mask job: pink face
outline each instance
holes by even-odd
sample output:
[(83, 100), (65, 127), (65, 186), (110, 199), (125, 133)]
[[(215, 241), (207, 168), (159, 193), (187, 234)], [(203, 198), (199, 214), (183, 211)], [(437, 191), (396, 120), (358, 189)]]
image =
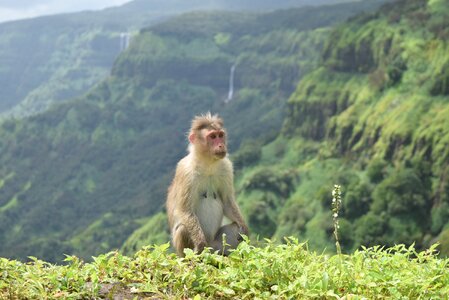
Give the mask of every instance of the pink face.
[(216, 157), (221, 158), (225, 157), (226, 153), (227, 153), (225, 132), (221, 130), (211, 130), (206, 133), (206, 137), (207, 143), (211, 150), (211, 151)]

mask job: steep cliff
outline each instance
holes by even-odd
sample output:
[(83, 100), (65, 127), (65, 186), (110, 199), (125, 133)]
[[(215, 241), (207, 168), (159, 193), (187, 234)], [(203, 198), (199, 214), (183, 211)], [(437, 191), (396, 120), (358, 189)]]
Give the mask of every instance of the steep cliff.
[[(384, 6), (378, 12), (355, 17), (332, 32), (323, 50), (321, 66), (302, 80), (288, 101), (286, 118), (280, 138), (263, 149), (259, 166), (245, 170), (241, 183), (242, 197), (249, 202), (248, 213), (260, 206), (269, 207), (254, 217), (270, 220), (273, 225), (271, 232), (277, 237), (292, 233), (309, 240), (312, 246), (320, 247), (327, 245), (331, 247), (330, 191), (333, 184), (342, 184), (344, 188), (341, 227), (343, 243), (347, 250), (363, 245), (405, 243), (415, 243), (421, 247), (437, 240), (445, 244), (438, 236), (446, 234), (449, 226), (449, 128), (449, 89), (448, 72), (449, 2), (442, 0), (395, 1)], [(288, 170), (295, 175), (295, 186), (287, 197), (283, 197), (283, 208), (270, 204), (273, 191), (265, 188), (252, 188), (252, 183), (261, 179), (257, 176), (264, 168)], [(273, 152), (278, 156), (277, 164), (269, 166)], [(265, 177), (268, 183), (277, 174), (272, 172)]]

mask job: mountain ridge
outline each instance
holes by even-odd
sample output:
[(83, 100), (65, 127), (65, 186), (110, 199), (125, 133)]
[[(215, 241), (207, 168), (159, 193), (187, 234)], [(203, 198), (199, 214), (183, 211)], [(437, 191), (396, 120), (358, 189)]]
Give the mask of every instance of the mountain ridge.
[[(92, 255), (120, 247), (130, 235), (162, 209), (169, 178), (176, 161), (184, 154), (186, 145), (185, 135), (191, 116), (206, 111), (218, 111), (227, 121), (231, 150), (237, 149), (242, 142), (265, 142), (272, 139), (282, 126), (284, 102), (303, 74), (313, 69), (319, 60), (317, 49), (322, 47), (331, 26), (354, 12), (329, 6), (315, 9), (323, 21), (321, 29), (298, 31), (277, 26), (256, 36), (225, 31), (226, 26), (210, 33), (187, 44), (181, 32), (178, 36), (165, 36), (144, 29), (120, 56), (111, 75), (82, 96), (51, 107), (46, 111), (27, 118), (4, 120), (0, 126), (0, 181), (0, 255), (24, 259), (30, 255), (58, 262), (64, 253), (75, 253), (88, 260)], [(235, 61), (239, 63), (236, 68), (235, 99), (225, 105), (230, 69)], [(193, 80), (189, 74), (199, 66), (204, 70), (220, 70), (220, 77), (203, 75), (203, 80)], [(173, 72), (164, 78), (157, 77), (161, 70), (170, 70), (174, 60), (185, 72)], [(360, 10), (373, 9), (379, 2), (357, 4)], [(269, 28), (271, 20), (269, 12), (265, 19), (261, 17), (258, 22)], [(211, 22), (207, 12), (203, 12), (198, 22)], [(136, 69), (123, 76), (118, 72), (130, 66)], [(245, 155), (240, 154), (239, 168), (246, 164)], [(244, 128), (252, 128), (250, 138), (244, 133)], [(210, 56), (195, 55), (199, 49)]]
[[(204, 1), (191, 0), (187, 1), (170, 0), (172, 1), (152, 1), (130, 2), (118, 7), (107, 8), (99, 11), (88, 11), (46, 16), (0, 23), (0, 57), (2, 64), (0, 71), (0, 82), (3, 88), (0, 94), (0, 112), (2, 119), (11, 116), (19, 118), (45, 111), (53, 103), (65, 101), (82, 94), (97, 83), (106, 78), (115, 59), (122, 50), (120, 38), (122, 34), (132, 37), (142, 28), (164, 20), (169, 17), (195, 9), (205, 9)], [(296, 2), (299, 6), (303, 1), (284, 0), (275, 4), (273, 8)], [(246, 2), (233, 3), (235, 10), (244, 6), (250, 8)], [(224, 2), (217, 1), (216, 8), (226, 6)], [(333, 0), (327, 0), (322, 3), (340, 2)], [(159, 10), (153, 9), (156, 4)]]

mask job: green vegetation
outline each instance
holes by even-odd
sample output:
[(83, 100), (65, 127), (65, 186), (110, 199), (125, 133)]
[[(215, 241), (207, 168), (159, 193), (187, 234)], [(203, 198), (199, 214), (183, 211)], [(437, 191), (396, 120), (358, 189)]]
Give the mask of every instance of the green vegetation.
[(85, 263), (75, 256), (67, 256), (65, 266), (54, 265), (32, 258), (29, 264), (0, 258), (0, 298), (16, 298), (23, 299), (52, 298), (76, 299), (83, 298), (128, 298), (141, 297), (169, 299), (175, 298), (206, 299), (266, 299), (270, 298), (291, 299), (339, 299), (344, 296), (351, 299), (377, 299), (381, 298), (408, 299), (436, 299), (445, 298), (449, 292), (449, 260), (437, 258), (434, 247), (422, 252), (417, 252), (414, 248), (401, 245), (385, 249), (379, 247), (365, 248), (348, 255), (324, 255), (309, 251), (306, 244), (299, 243), (294, 239), (287, 239), (285, 244), (279, 246), (267, 241), (256, 248), (244, 242), (228, 258), (206, 252), (198, 256), (189, 251), (184, 259), (167, 252), (168, 244), (144, 248), (131, 257), (124, 256), (118, 252), (111, 252), (94, 258), (93, 262)]
[[(24, 259), (33, 254), (28, 263), (0, 258), (0, 298), (90, 298), (111, 296), (210, 299), (298, 298), (311, 299), (353, 298), (438, 299), (448, 297), (449, 287), (449, 183), (448, 66), (449, 6), (447, 0), (406, 0), (388, 4), (375, 13), (363, 13), (332, 30), (328, 28), (335, 20), (335, 7), (275, 12), (267, 14), (192, 13), (142, 31), (130, 48), (119, 57), (109, 78), (85, 95), (31, 118), (5, 121), (0, 126), (0, 251), (2, 256)], [(253, 244), (246, 240), (228, 258), (206, 252), (195, 256), (190, 250), (184, 259), (170, 253), (168, 244), (142, 248), (142, 244), (160, 244), (168, 239), (166, 216), (161, 212), (166, 188), (175, 162), (184, 154), (186, 132), (191, 115), (209, 110), (220, 111), (228, 124), (236, 170), (236, 188), (239, 202), (251, 228)], [(236, 64), (236, 97), (224, 105), (230, 66)], [(309, 27), (299, 21), (315, 11), (323, 23)], [(51, 261), (59, 261), (62, 253), (69, 253), (64, 265), (55, 265), (33, 258), (38, 256)], [(331, 200), (333, 183), (341, 185), (341, 207), (339, 189), (334, 192), (335, 206)], [(260, 243), (256, 236), (271, 238)], [(272, 20), (291, 20), (283, 24)]]
[[(285, 236), (294, 236), (316, 251), (334, 249), (332, 215), (328, 199), (334, 182), (341, 185), (343, 201), (339, 215), (339, 242), (342, 253), (351, 253), (362, 246), (412, 244), (419, 250), (428, 248), (436, 241), (441, 242), (441, 255), (448, 255), (449, 215), (449, 139), (447, 89), (447, 44), (449, 11), (446, 0), (391, 2), (375, 13), (364, 13), (331, 30), (329, 26), (348, 15), (348, 6), (329, 7), (280, 11), (262, 15), (247, 13), (190, 13), (142, 31), (129, 48), (117, 60), (110, 77), (85, 95), (31, 118), (2, 122), (0, 130), (0, 253), (5, 256), (24, 259), (31, 254), (52, 261), (60, 260), (62, 253), (73, 253), (84, 258), (118, 248), (130, 255), (144, 244), (162, 242), (168, 238), (162, 207), (174, 164), (184, 153), (186, 132), (191, 115), (210, 110), (220, 112), (227, 122), (236, 168), (236, 188), (239, 202), (254, 235), (282, 241)], [(236, 65), (234, 98), (225, 105), (231, 65)], [(300, 23), (313, 13), (320, 14), (320, 23)], [(370, 10), (377, 4), (369, 1), (358, 6)]]
[[(447, 255), (448, 213), (449, 128), (447, 120), (449, 109), (447, 94), (448, 83), (447, 76), (448, 47), (447, 43), (449, 11), (448, 1), (434, 1), (414, 0), (387, 4), (375, 13), (362, 14), (339, 26), (331, 34), (324, 47), (321, 66), (303, 78), (288, 101), (287, 112), (281, 135), (263, 147), (261, 157), (240, 171), (238, 200), (246, 206), (249, 216), (253, 207), (281, 203), (281, 207), (275, 206), (269, 219), (271, 226), (267, 228), (252, 227), (256, 234), (273, 233), (272, 237), (278, 239), (293, 234), (301, 240), (308, 240), (311, 249), (332, 249), (331, 236), (333, 231), (327, 198), (333, 183), (341, 184), (343, 197), (339, 236), (343, 252), (348, 253), (362, 246), (384, 245), (392, 246), (398, 243), (415, 244), (418, 249), (423, 249), (440, 240), (442, 254)], [(297, 174), (293, 189), (287, 196), (278, 194), (272, 199), (273, 189), (246, 184), (246, 179), (268, 165), (273, 175), (281, 169)], [(291, 179), (285, 179), (287, 185)]]
[(120, 12), (114, 9), (95, 13), (78, 13), (38, 18), (20, 21), (9, 22), (0, 24), (0, 55), (2, 62), (0, 69), (0, 80), (2, 87), (0, 109), (3, 118), (12, 115), (20, 117), (44, 111), (53, 103), (67, 100), (82, 94), (107, 76), (113, 62), (121, 51), (120, 36), (123, 31), (133, 34), (142, 26), (154, 23), (161, 16), (141, 10), (130, 11), (126, 10)]
[[(134, 38), (129, 48), (119, 56), (109, 77), (82, 96), (52, 107), (43, 113), (20, 120), (6, 120), (0, 124), (0, 255), (25, 260), (29, 255), (50, 261), (60, 261), (64, 254), (74, 254), (85, 259), (121, 247), (128, 253), (140, 248), (144, 242), (160, 242), (168, 237), (165, 232), (157, 236), (153, 230), (157, 226), (163, 228), (161, 219), (154, 217), (163, 207), (167, 187), (176, 162), (185, 153), (186, 143), (185, 134), (193, 115), (207, 111), (218, 112), (224, 117), (231, 139), (231, 150), (237, 149), (242, 141), (250, 139), (262, 145), (274, 139), (282, 125), (284, 108), (288, 97), (304, 74), (314, 68), (319, 62), (319, 52), (330, 31), (330, 26), (358, 11), (375, 7), (379, 2), (372, 2), (320, 8), (296, 9), (265, 14), (204, 12), (188, 14), (144, 30)], [(294, 177), (280, 170), (271, 179), (261, 172), (271, 190), (268, 196), (276, 206), (280, 202), (276, 197), (289, 194), (293, 186), (283, 184), (282, 179)], [(236, 64), (234, 98), (226, 104), (230, 67)], [(320, 14), (313, 24), (308, 23), (312, 14)], [(245, 162), (242, 167), (257, 163), (255, 158), (251, 163)], [(275, 208), (268, 217), (275, 218)], [(266, 232), (273, 233), (273, 227)]]

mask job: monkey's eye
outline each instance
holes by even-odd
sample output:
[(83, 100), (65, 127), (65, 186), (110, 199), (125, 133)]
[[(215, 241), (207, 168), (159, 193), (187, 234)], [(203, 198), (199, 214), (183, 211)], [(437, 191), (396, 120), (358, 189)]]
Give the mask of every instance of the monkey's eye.
[(223, 138), (224, 137), (224, 133), (222, 132), (221, 131), (218, 135), (219, 138)]
[(210, 137), (211, 139), (215, 139), (216, 138), (216, 134), (211, 134)]

